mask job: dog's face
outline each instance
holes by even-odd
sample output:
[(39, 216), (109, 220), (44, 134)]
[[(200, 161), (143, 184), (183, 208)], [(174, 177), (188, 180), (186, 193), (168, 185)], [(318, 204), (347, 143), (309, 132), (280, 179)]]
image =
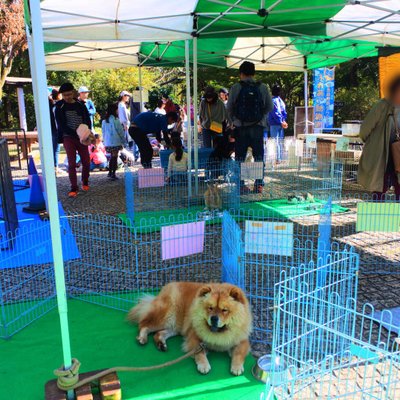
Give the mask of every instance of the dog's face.
[(197, 316), (203, 318), (204, 323), (209, 331), (216, 334), (225, 332), (237, 324), (237, 320), (243, 313), (247, 301), (242, 291), (236, 287), (229, 287), (219, 286), (217, 290), (209, 286), (205, 286), (199, 290), (198, 297), (199, 295), (198, 304), (199, 306), (196, 311), (201, 315)]

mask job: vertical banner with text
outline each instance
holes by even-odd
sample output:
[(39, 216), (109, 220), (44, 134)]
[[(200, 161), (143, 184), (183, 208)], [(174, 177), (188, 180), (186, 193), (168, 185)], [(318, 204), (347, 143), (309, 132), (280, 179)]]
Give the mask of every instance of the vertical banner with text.
[(333, 128), (334, 104), (334, 83), (335, 77), (334, 72), (334, 68), (320, 68), (314, 69), (313, 84), (313, 94), (314, 116), (314, 130), (317, 132), (321, 132), (325, 128)]

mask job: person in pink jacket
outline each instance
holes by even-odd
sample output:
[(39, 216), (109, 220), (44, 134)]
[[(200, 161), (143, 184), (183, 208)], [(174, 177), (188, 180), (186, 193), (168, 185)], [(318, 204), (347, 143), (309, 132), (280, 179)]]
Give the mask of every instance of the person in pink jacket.
[(89, 147), (90, 161), (91, 161), (90, 166), (90, 171), (92, 171), (97, 168), (101, 170), (105, 170), (107, 168), (108, 162), (106, 154), (106, 150), (104, 145), (101, 139), (99, 134), (95, 134), (95, 140), (96, 140), (95, 144), (94, 144)]

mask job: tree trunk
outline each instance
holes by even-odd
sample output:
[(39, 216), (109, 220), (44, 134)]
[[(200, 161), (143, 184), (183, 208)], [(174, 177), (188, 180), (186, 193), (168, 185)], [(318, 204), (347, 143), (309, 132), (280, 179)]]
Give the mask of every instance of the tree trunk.
[[(0, 75), (0, 100), (2, 99), (3, 95), (3, 90), (5, 83), (5, 81), (11, 70), (13, 61), (11, 59), (8, 63), (8, 65), (2, 67)], [(0, 60), (1, 63), (3, 61), (1, 60)]]

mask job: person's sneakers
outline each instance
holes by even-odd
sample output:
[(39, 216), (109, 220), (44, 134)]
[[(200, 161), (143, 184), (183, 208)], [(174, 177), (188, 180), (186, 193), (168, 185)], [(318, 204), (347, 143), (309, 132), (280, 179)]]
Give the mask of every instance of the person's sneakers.
[(68, 197), (70, 198), (74, 198), (77, 197), (78, 193), (78, 191), (72, 190), (68, 193)]
[(86, 185), (82, 184), (82, 190), (86, 192), (89, 191), (89, 185)]
[(250, 189), (246, 186), (241, 186), (240, 189), (240, 193), (241, 195), (245, 195), (251, 193)]

